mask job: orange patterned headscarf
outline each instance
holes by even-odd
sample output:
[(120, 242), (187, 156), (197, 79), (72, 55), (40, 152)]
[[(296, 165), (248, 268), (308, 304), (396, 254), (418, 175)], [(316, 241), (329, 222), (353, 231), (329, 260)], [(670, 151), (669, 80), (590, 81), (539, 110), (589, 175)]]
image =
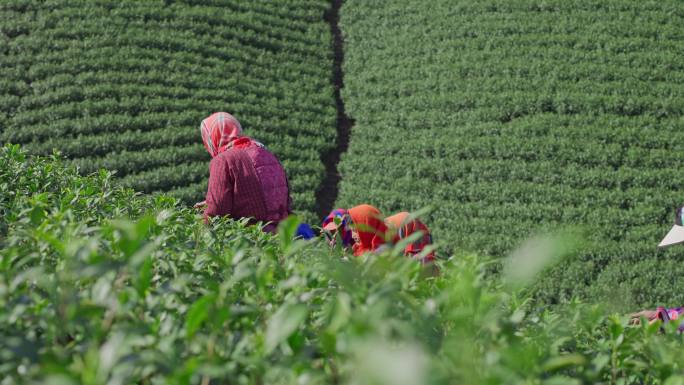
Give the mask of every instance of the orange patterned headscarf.
[[(414, 256), (421, 253), (423, 249), (432, 243), (432, 237), (426, 225), (417, 219), (412, 219), (408, 212), (401, 212), (384, 219), (390, 230), (394, 243), (409, 236), (414, 233), (421, 231), (422, 237), (407, 245), (404, 250), (405, 256)], [(435, 259), (433, 251), (424, 257), (423, 262), (429, 262)]]
[(239, 121), (235, 117), (228, 113), (224, 112), (218, 112), (211, 115), (202, 121), (200, 128), (203, 141), (205, 147), (211, 156), (214, 157), (228, 148), (232, 141), (239, 137), (243, 131)]
[(348, 210), (349, 215), (353, 223), (355, 229), (360, 238), (353, 244), (353, 252), (356, 257), (365, 253), (374, 251), (384, 244), (387, 228), (378, 209), (372, 206), (365, 204), (354, 207)]

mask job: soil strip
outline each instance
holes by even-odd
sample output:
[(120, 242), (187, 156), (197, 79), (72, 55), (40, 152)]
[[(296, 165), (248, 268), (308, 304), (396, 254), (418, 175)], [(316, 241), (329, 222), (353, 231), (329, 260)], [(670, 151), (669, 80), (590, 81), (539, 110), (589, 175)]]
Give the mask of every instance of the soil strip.
[(347, 151), (349, 142), (351, 128), (355, 122), (346, 115), (344, 103), (341, 96), (341, 90), (344, 86), (342, 64), (344, 60), (343, 41), (342, 33), (339, 27), (339, 12), (344, 0), (332, 0), (331, 8), (325, 13), (324, 18), (329, 25), (333, 40), (332, 45), (334, 55), (332, 79), (337, 113), (336, 125), (337, 129), (337, 135), (335, 147), (320, 156), (325, 168), (326, 174), (321, 186), (316, 193), (316, 212), (322, 220), (333, 208), (338, 195), (339, 184), (341, 177), (338, 171), (338, 164), (343, 153)]

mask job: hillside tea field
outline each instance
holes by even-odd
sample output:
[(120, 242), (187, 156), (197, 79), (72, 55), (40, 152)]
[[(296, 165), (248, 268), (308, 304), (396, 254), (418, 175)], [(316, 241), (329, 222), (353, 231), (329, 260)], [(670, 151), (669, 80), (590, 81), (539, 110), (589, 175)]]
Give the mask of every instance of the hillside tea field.
[(165, 191), (188, 202), (202, 200), (206, 189), (209, 157), (202, 145), (199, 130), (200, 121), (214, 111), (230, 111), (240, 120), (246, 133), (261, 141), (281, 158), (291, 180), (295, 208), (302, 213), (314, 213), (314, 193), (320, 186), (324, 172), (320, 155), (333, 146), (335, 135), (335, 109), (330, 79), (332, 60), (329, 26), (322, 17), (331, 4), (322, 0), (285, 0), (276, 2), (216, 1), (30, 1), (9, 0), (0, 2), (0, 142), (21, 143), (30, 153), (48, 155), (57, 148), (86, 174), (102, 168), (115, 170), (123, 185), (145, 192)]
[(349, 150), (342, 159), (341, 206), (367, 200), (387, 212), (431, 206), (436, 209), (428, 222), (437, 240), (450, 250), (470, 250), (501, 257), (537, 230), (579, 224), (588, 235), (589, 244), (578, 256), (550, 273), (538, 286), (537, 297), (547, 302), (565, 301), (574, 296), (607, 299), (617, 308), (628, 309), (638, 304), (684, 304), (684, 293), (676, 289), (684, 284), (682, 249), (660, 252), (655, 247), (674, 221), (674, 211), (684, 199), (680, 173), (684, 170), (684, 28), (684, 4), (679, 1), (438, 1), (400, 0), (377, 2), (348, 0), (341, 10), (341, 27), (345, 35), (345, 100), (347, 112), (354, 121)]
[[(291, 241), (296, 221), (285, 222), (276, 237), (227, 219), (205, 225), (198, 213), (165, 196), (143, 196), (117, 186), (106, 171), (82, 178), (62, 160), (29, 157), (15, 146), (0, 147), (0, 382), (4, 384), (330, 384), (369, 385), (492, 384), (682, 384), (681, 337), (675, 333), (676, 323), (667, 325), (665, 334), (657, 333), (660, 325), (627, 327), (625, 317), (605, 316), (605, 308), (575, 304), (553, 311), (533, 308), (521, 290), (531, 277), (514, 269), (500, 281), (484, 277), (484, 260), (464, 254), (441, 264), (441, 276), (427, 276), (417, 262), (400, 256), (401, 247), (386, 254), (344, 259), (338, 250), (330, 250), (325, 242)], [(544, 255), (522, 254), (522, 262), (543, 263)]]
[[(423, 385), (469, 384), (684, 385), (682, 341), (677, 322), (630, 324), (627, 311), (684, 304), (684, 247), (659, 250), (655, 246), (671, 225), (675, 208), (684, 201), (680, 174), (684, 167), (684, 4), (680, 1), (585, 0), (430, 0), (344, 1), (337, 26), (340, 1), (134, 0), (1, 0), (0, 5), (0, 255), (0, 385), (31, 384), (70, 385), (174, 384)], [(201, 213), (186, 204), (204, 198), (209, 158), (200, 142), (199, 121), (218, 109), (234, 113), (247, 133), (266, 144), (282, 161), (289, 174), (297, 213), (280, 224), (276, 235), (242, 221), (215, 217), (206, 224)], [(301, 218), (311, 221), (317, 212), (316, 191), (337, 197), (342, 208), (368, 201), (386, 212), (422, 210), (438, 244), (438, 265), (426, 267), (403, 255), (403, 243), (356, 258), (324, 241), (293, 239)], [(340, 163), (341, 189), (328, 184), (337, 154), (346, 148)]]

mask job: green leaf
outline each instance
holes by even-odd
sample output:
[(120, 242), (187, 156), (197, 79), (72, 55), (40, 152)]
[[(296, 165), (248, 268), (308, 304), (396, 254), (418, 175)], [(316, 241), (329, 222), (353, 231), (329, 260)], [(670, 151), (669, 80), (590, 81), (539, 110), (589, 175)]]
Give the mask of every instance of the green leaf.
[(308, 314), (308, 310), (306, 306), (302, 304), (284, 304), (275, 312), (268, 322), (266, 333), (265, 344), (266, 353), (269, 354), (283, 341), (292, 335), (297, 328), (304, 322)]
[(568, 354), (561, 356), (553, 357), (548, 360), (543, 364), (542, 369), (546, 372), (551, 372), (556, 371), (570, 367), (577, 366), (581, 366), (586, 363), (586, 359), (582, 355), (578, 354)]
[(39, 225), (43, 220), (46, 216), (45, 210), (41, 207), (40, 206), (36, 206), (31, 209), (30, 216), (31, 223), (34, 225)]
[(592, 360), (592, 364), (594, 365), (596, 371), (599, 372), (610, 363), (610, 356), (606, 354), (599, 354)]
[(77, 380), (71, 377), (66, 374), (50, 374), (44, 378), (44, 384), (49, 385), (75, 385), (80, 383)]
[(195, 301), (187, 312), (185, 325), (187, 338), (191, 338), (197, 331), (208, 317), (209, 316), (209, 312), (215, 300), (215, 294), (208, 294)]
[(289, 217), (279, 223), (278, 228), (278, 233), (282, 249), (286, 250), (290, 247), (294, 240), (297, 228), (300, 222), (299, 218), (295, 215), (290, 215)]
[(680, 375), (674, 375), (667, 378), (663, 385), (684, 385), (684, 376)]
[(337, 297), (335, 302), (331, 310), (329, 324), (326, 330), (333, 333), (338, 331), (342, 327), (347, 324), (351, 315), (351, 299), (347, 293), (341, 292)]
[(566, 376), (557, 375), (559, 376), (554, 376), (547, 379), (543, 381), (542, 385), (580, 385), (583, 383), (579, 380)]
[(153, 272), (152, 268), (153, 264), (152, 258), (148, 256), (143, 263), (138, 274), (138, 279), (136, 283), (136, 289), (138, 293), (141, 297), (144, 297), (147, 290), (150, 286)]
[(117, 231), (119, 238), (117, 244), (118, 247), (123, 253), (126, 258), (130, 258), (138, 251), (142, 249), (152, 228), (155, 223), (155, 218), (151, 216), (145, 216), (134, 222), (127, 220), (116, 220), (112, 221), (112, 227)]
[(611, 336), (613, 340), (617, 340), (620, 335), (622, 335), (624, 328), (622, 325), (620, 320), (616, 317), (610, 317), (610, 326)]

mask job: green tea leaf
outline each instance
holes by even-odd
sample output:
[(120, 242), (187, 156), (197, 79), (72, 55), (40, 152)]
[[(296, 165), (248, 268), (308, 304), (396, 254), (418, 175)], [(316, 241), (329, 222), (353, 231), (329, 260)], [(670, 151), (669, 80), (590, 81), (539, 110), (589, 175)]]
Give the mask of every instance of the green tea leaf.
[(144, 297), (147, 290), (150, 287), (153, 273), (153, 261), (151, 257), (147, 257), (141, 266), (138, 274), (138, 278), (136, 284), (136, 288), (140, 296)]
[(582, 366), (586, 364), (586, 360), (585, 357), (579, 354), (568, 354), (560, 356), (553, 357), (548, 360), (542, 365), (542, 369), (546, 372), (552, 372), (556, 371), (570, 367), (577, 366)]
[(308, 310), (306, 306), (302, 304), (283, 304), (273, 315), (269, 320), (267, 326), (265, 338), (265, 349), (267, 354), (272, 352), (280, 343), (292, 335), (297, 328), (304, 322), (308, 314)]
[(186, 315), (185, 327), (186, 331), (186, 337), (191, 338), (202, 325), (205, 320), (209, 317), (209, 312), (215, 300), (215, 294), (209, 294), (202, 297), (193, 303)]

